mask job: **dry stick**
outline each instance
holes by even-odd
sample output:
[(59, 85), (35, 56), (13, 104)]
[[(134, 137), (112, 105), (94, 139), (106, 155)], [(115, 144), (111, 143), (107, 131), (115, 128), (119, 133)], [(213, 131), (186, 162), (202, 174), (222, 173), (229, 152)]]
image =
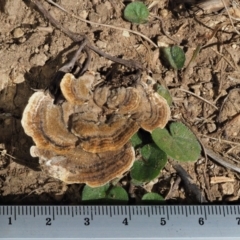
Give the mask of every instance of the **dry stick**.
[(151, 43), (154, 47), (158, 48), (158, 46), (152, 41), (147, 37), (139, 32), (124, 28), (111, 25), (100, 23), (93, 22), (79, 17), (71, 13), (56, 3), (51, 0), (45, 0), (48, 2), (59, 8), (61, 10), (68, 14), (74, 18), (75, 18), (86, 23), (88, 23), (92, 25), (97, 25), (106, 27), (123, 31), (127, 31), (134, 34), (138, 35), (145, 39), (147, 41)]
[(180, 176), (177, 176), (177, 180), (176, 178), (175, 182), (170, 181), (170, 189), (165, 197), (165, 200), (171, 199), (174, 192), (176, 190), (179, 188), (179, 183), (180, 185), (181, 180)]
[(221, 142), (226, 143), (232, 145), (240, 146), (240, 143), (230, 141), (222, 139), (212, 137), (206, 136), (208, 135), (201, 134), (201, 136), (207, 138)]
[(207, 178), (205, 173), (206, 173), (207, 162), (208, 160), (207, 153), (206, 153), (204, 145), (201, 140), (198, 136), (198, 135), (192, 128), (188, 123), (183, 120), (183, 122), (194, 134), (197, 139), (201, 145), (205, 159), (205, 164), (204, 168), (205, 172), (204, 170), (203, 174), (206, 187), (207, 195), (209, 200), (212, 201), (212, 195), (210, 191), (209, 182)]
[(240, 35), (240, 33), (236, 28), (234, 25), (233, 20), (232, 22), (232, 18), (230, 14), (227, 6), (226, 5), (225, 1), (223, 0), (221, 0), (224, 6), (229, 17), (229, 21), (230, 20), (232, 26), (238, 35)]
[(215, 161), (221, 165), (227, 168), (229, 168), (239, 173), (240, 173), (240, 168), (230, 163), (226, 162), (224, 158), (219, 155), (211, 150), (212, 149), (205, 148), (205, 150), (208, 156), (212, 158)]
[(216, 50), (212, 48), (210, 49), (222, 57), (232, 68), (236, 70), (236, 67), (234, 66), (233, 65), (225, 56)]
[(185, 189), (186, 193), (196, 201), (199, 203), (206, 203), (207, 201), (196, 184), (194, 183), (192, 178), (189, 175), (182, 167), (182, 166), (178, 164), (173, 161), (171, 161), (171, 163), (173, 167), (177, 172), (177, 173), (181, 178), (184, 184)]
[[(52, 17), (49, 13), (38, 0), (32, 0), (33, 3), (37, 6), (38, 10), (42, 13), (45, 18), (49, 20), (49, 22), (57, 28), (59, 29), (75, 42), (79, 42), (83, 40), (86, 36), (82, 34), (75, 33), (69, 30), (63, 26)], [(98, 47), (93, 46), (88, 42), (86, 45), (88, 48), (94, 51), (100, 55), (114, 62), (116, 62), (126, 66), (130, 68), (134, 68), (143, 69), (142, 65), (140, 63), (133, 60), (126, 60), (115, 57), (108, 54), (104, 52), (97, 48)]]
[(168, 35), (165, 29), (163, 21), (161, 18), (155, 15), (151, 15), (151, 17), (153, 17), (159, 20), (161, 25), (162, 31), (165, 36), (174, 42), (178, 44), (180, 44), (180, 42)]
[(219, 109), (213, 104), (207, 100), (189, 91), (181, 88), (177, 89), (184, 92), (185, 92), (194, 96), (197, 98), (198, 98), (207, 103), (213, 107), (217, 110)]
[(189, 69), (191, 65), (199, 53), (200, 53), (201, 47), (199, 44), (196, 49), (195, 49), (191, 58), (183, 73), (182, 82), (183, 87), (185, 84), (186, 86), (186, 77), (185, 77), (187, 72), (188, 72)]

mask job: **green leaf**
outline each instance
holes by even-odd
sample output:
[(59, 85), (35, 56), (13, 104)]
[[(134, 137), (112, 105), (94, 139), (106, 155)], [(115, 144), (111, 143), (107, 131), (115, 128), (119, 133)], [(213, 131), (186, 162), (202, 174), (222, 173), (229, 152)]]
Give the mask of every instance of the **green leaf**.
[(143, 182), (140, 182), (134, 179), (131, 179), (131, 183), (136, 186), (142, 186), (143, 184)]
[(149, 15), (149, 11), (145, 4), (144, 4), (141, 2), (133, 2), (129, 4), (128, 4), (124, 10), (124, 18), (129, 21), (133, 23), (141, 24), (142, 23), (146, 23)]
[(136, 161), (135, 161), (131, 171), (130, 174), (133, 179), (139, 182), (147, 182), (152, 180), (157, 177), (162, 169), (165, 165), (167, 161), (167, 157), (165, 153), (156, 146), (156, 145), (152, 143), (153, 144), (148, 144), (144, 146), (141, 150), (142, 158), (144, 159)]
[(165, 201), (165, 200), (160, 194), (154, 193), (147, 193), (142, 197), (142, 201)]
[(166, 129), (162, 129), (158, 128), (153, 131), (152, 133), (152, 137), (157, 146), (164, 151), (168, 155), (174, 159), (180, 161), (195, 161), (199, 158), (201, 149), (201, 147), (197, 140), (197, 139), (193, 133), (182, 123), (178, 122), (175, 122), (170, 125), (170, 132)]
[(172, 98), (170, 94), (169, 90), (161, 85), (158, 84), (157, 89), (157, 93), (164, 98), (165, 98), (169, 106), (173, 105), (172, 104)]
[(163, 59), (168, 62), (166, 63), (169, 65), (173, 68), (176, 69), (180, 69), (184, 66), (185, 60), (186, 60), (184, 51), (179, 47), (177, 46), (173, 46), (171, 47), (165, 47), (161, 49), (161, 50), (163, 54)]
[(99, 203), (99, 202), (108, 204), (111, 203), (117, 203), (121, 204), (123, 203), (127, 203), (128, 199), (128, 195), (126, 191), (121, 187), (116, 186), (112, 187), (108, 184), (105, 185), (100, 187), (94, 188), (92, 188), (86, 185), (85, 186), (82, 193), (82, 201), (87, 201), (93, 203)]
[(115, 200), (128, 201), (128, 195), (125, 189), (121, 187), (115, 186), (116, 187), (112, 187), (108, 193), (107, 196), (108, 200), (109, 199)]
[(140, 133), (138, 132), (136, 133), (132, 136), (130, 140), (132, 144), (133, 147), (135, 148), (141, 145), (142, 143), (142, 137)]
[(85, 185), (82, 193), (82, 200), (84, 201), (91, 200), (102, 199), (106, 198), (107, 194), (106, 193), (109, 188), (109, 184), (108, 183), (105, 185), (100, 187), (94, 188), (92, 188), (87, 185)]

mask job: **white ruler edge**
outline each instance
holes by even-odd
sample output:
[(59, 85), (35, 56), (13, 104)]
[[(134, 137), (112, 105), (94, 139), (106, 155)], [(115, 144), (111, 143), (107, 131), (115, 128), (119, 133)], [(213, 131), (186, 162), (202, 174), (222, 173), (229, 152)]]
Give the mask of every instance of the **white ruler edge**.
[(227, 240), (240, 239), (240, 205), (180, 205), (128, 206), (86, 206), (0, 206), (0, 239), (82, 239), (92, 239), (96, 240), (105, 239), (121, 240), (126, 239), (136, 239), (140, 240), (153, 239), (169, 240), (174, 239), (188, 239), (205, 240), (222, 239)]

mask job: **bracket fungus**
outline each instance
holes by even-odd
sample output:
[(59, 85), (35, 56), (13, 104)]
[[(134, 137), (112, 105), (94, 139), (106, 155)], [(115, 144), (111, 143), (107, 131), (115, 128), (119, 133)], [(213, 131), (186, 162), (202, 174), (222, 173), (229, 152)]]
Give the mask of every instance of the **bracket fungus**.
[(150, 132), (158, 127), (163, 128), (169, 120), (170, 114), (170, 110), (166, 100), (152, 90), (141, 78), (133, 84), (125, 85), (113, 86), (107, 80), (97, 85), (93, 72), (88, 71), (77, 79), (71, 73), (66, 73), (60, 83), (60, 89), (65, 101), (56, 105), (54, 100), (48, 92), (39, 91), (34, 93), (30, 98), (28, 103), (23, 113), (22, 121), (22, 125), (27, 135), (31, 136), (36, 146), (32, 146), (30, 153), (34, 157), (39, 157), (39, 161), (42, 167), (49, 175), (59, 179), (67, 183), (85, 183), (92, 187), (101, 186), (115, 178), (121, 176), (130, 169), (135, 159), (135, 155), (134, 150), (129, 141), (133, 134), (142, 128)]

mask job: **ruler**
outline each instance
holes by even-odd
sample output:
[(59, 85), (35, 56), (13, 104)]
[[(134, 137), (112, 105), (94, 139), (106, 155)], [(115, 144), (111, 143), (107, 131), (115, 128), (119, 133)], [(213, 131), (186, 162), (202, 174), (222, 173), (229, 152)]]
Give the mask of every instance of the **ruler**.
[(195, 239), (199, 240), (214, 239), (222, 239), (226, 240), (235, 239), (240, 239), (240, 206), (236, 205), (195, 205), (191, 206), (185, 205), (179, 206), (173, 205), (168, 206), (164, 205), (145, 206), (90, 206), (84, 205), (82, 206), (0, 206), (0, 239), (96, 239), (119, 239), (136, 239), (140, 240), (153, 239), (162, 239), (166, 240), (175, 239)]

